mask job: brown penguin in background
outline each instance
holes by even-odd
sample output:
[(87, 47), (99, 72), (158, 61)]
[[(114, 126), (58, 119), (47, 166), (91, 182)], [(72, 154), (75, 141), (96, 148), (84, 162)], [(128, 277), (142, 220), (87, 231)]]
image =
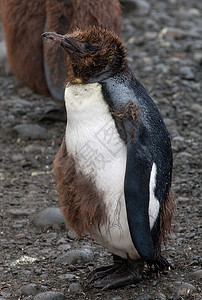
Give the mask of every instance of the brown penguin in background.
[[(120, 38), (121, 34), (121, 10), (118, 0), (101, 0), (97, 1), (93, 0), (35, 0), (31, 1), (13, 0), (1, 0), (1, 7), (2, 21), (7, 49), (7, 54), (11, 69), (13, 73), (21, 82), (30, 87), (33, 91), (46, 96), (51, 96), (58, 100), (64, 100), (64, 88), (65, 80), (68, 80), (69, 69), (71, 66), (67, 57), (59, 48), (54, 50), (44, 45), (41, 38), (41, 34), (45, 31), (54, 31), (61, 34), (69, 32), (76, 28), (84, 29), (89, 26), (95, 25), (115, 32)], [(67, 70), (65, 68), (65, 62), (66, 60)]]

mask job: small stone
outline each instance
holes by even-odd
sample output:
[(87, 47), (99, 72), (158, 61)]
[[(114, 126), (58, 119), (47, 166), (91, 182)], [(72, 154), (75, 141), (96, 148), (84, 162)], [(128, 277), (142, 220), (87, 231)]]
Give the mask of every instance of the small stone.
[(68, 230), (67, 235), (69, 238), (73, 240), (78, 238), (78, 236), (75, 231), (71, 230)]
[(188, 275), (190, 275), (190, 277), (197, 279), (201, 279), (202, 277), (202, 268), (201, 270), (197, 270), (192, 272)]
[(15, 162), (20, 161), (24, 159), (24, 156), (21, 154), (14, 154), (11, 158), (13, 162)]
[(159, 292), (160, 293), (155, 294), (155, 295), (154, 299), (157, 300), (166, 300), (166, 296), (163, 294)]
[(61, 263), (74, 264), (78, 262), (86, 263), (92, 261), (94, 257), (92, 251), (88, 250), (71, 250), (73, 251), (68, 251), (68, 252), (58, 257), (55, 262), (57, 263), (55, 264)]
[(185, 282), (181, 282), (177, 281), (176, 282), (168, 287), (170, 291), (178, 295), (180, 295), (184, 296), (189, 295), (193, 292), (196, 292), (196, 288), (191, 284)]
[(191, 68), (187, 66), (182, 66), (184, 67), (181, 67), (179, 71), (180, 71), (181, 75), (182, 78), (185, 79), (191, 80), (195, 78), (194, 74), (191, 69)]
[(161, 32), (159, 34), (159, 38), (164, 39), (181, 39), (185, 37), (186, 35), (186, 33), (182, 30), (178, 28), (164, 27), (166, 28), (163, 28)]
[(83, 290), (83, 288), (81, 284), (77, 283), (73, 283), (71, 284), (70, 285), (68, 290), (70, 290), (68, 291), (75, 293), (84, 291)]
[(51, 208), (47, 208), (35, 216), (34, 222), (35, 226), (43, 228), (50, 227), (48, 228), (53, 228), (54, 225), (58, 225), (61, 228), (65, 228), (65, 222), (63, 217), (59, 208), (53, 207), (49, 207)]
[(34, 212), (36, 211), (32, 209), (19, 209), (15, 208), (17, 209), (11, 209), (8, 211), (12, 216), (16, 217), (23, 216), (27, 216), (33, 213)]
[(60, 292), (50, 291), (46, 291), (48, 292), (44, 292), (39, 294), (35, 296), (33, 300), (63, 300), (65, 299), (63, 294), (59, 293)]
[(57, 277), (62, 280), (66, 280), (70, 281), (76, 278), (76, 276), (74, 274), (68, 273), (66, 274), (64, 274)]
[(47, 132), (45, 128), (39, 125), (35, 124), (19, 124), (21, 125), (17, 125), (13, 128), (14, 132), (16, 132), (19, 137), (23, 139), (34, 140), (39, 139), (43, 140), (48, 138), (48, 136)]
[(35, 296), (33, 295), (36, 295), (39, 290), (39, 287), (35, 284), (27, 284), (29, 285), (25, 285), (23, 288), (22, 286), (21, 293), (26, 295), (28, 296), (31, 295)]
[(150, 295), (149, 294), (145, 294), (145, 295), (140, 296), (135, 299), (137, 300), (148, 300), (152, 299)]
[(62, 244), (58, 246), (58, 250), (62, 251), (66, 251), (70, 249), (72, 247), (68, 244)]

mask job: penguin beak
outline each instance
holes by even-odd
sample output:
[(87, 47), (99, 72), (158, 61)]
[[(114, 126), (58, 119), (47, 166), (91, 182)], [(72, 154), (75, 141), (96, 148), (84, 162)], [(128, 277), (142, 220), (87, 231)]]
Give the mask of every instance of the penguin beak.
[(77, 42), (76, 40), (65, 35), (61, 35), (53, 32), (44, 32), (42, 35), (43, 38), (48, 39), (53, 41), (64, 49), (65, 51), (70, 52), (78, 53), (82, 53), (81, 48), (81, 46), (78, 40)]

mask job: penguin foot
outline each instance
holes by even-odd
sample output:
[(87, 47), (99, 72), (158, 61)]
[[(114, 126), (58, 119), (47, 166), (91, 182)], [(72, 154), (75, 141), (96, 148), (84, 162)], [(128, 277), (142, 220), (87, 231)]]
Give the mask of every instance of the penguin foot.
[(139, 282), (142, 278), (142, 274), (144, 266), (144, 262), (142, 260), (130, 261), (132, 260), (123, 259), (117, 256), (114, 256), (114, 265), (106, 266), (97, 269), (96, 268), (92, 274), (92, 278), (90, 282), (94, 284), (92, 285), (97, 288), (101, 288), (103, 290), (107, 290), (121, 287), (135, 283)]
[(155, 269), (155, 270), (160, 271), (168, 270), (172, 269), (173, 270), (174, 268), (168, 261), (167, 259), (161, 256), (156, 260), (156, 261), (154, 265)]

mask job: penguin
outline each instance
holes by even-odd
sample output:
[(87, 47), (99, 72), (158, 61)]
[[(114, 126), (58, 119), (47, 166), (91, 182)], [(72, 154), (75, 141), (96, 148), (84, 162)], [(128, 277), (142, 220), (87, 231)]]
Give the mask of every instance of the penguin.
[(1, 0), (1, 16), (7, 50), (7, 55), (10, 66), (13, 73), (19, 81), (31, 88), (36, 93), (46, 96), (52, 96), (54, 99), (64, 101), (64, 93), (65, 79), (68, 79), (66, 71), (65, 62), (66, 60), (67, 68), (71, 69), (71, 65), (65, 52), (62, 52), (60, 48), (54, 50), (42, 44), (41, 34), (45, 31), (55, 31), (61, 34), (68, 32), (72, 32), (74, 28), (84, 29), (91, 25), (99, 26), (115, 32), (121, 37), (121, 10), (119, 0), (101, 0), (97, 1), (91, 0), (35, 0), (31, 1), (11, 0)]
[(172, 268), (171, 264), (161, 254), (161, 242), (166, 239), (171, 227), (171, 221), (174, 209), (174, 198), (171, 188), (172, 166), (173, 162), (170, 138), (160, 113), (153, 101), (142, 85), (135, 77), (128, 64), (125, 47), (118, 36), (112, 32), (99, 28), (91, 27), (84, 31), (77, 30), (70, 34), (62, 35), (51, 32), (45, 32), (42, 36), (49, 41), (49, 46), (56, 47), (60, 46), (68, 53), (72, 67), (72, 73), (70, 79), (65, 88), (65, 101), (67, 116), (67, 121), (65, 135), (59, 151), (54, 159), (54, 171), (61, 210), (67, 223), (80, 236), (87, 233), (95, 240), (108, 249), (113, 255), (114, 264), (109, 266), (102, 266), (92, 272), (90, 282), (96, 287), (104, 290), (116, 288), (138, 282), (142, 279), (142, 275), (145, 263), (157, 271)]

